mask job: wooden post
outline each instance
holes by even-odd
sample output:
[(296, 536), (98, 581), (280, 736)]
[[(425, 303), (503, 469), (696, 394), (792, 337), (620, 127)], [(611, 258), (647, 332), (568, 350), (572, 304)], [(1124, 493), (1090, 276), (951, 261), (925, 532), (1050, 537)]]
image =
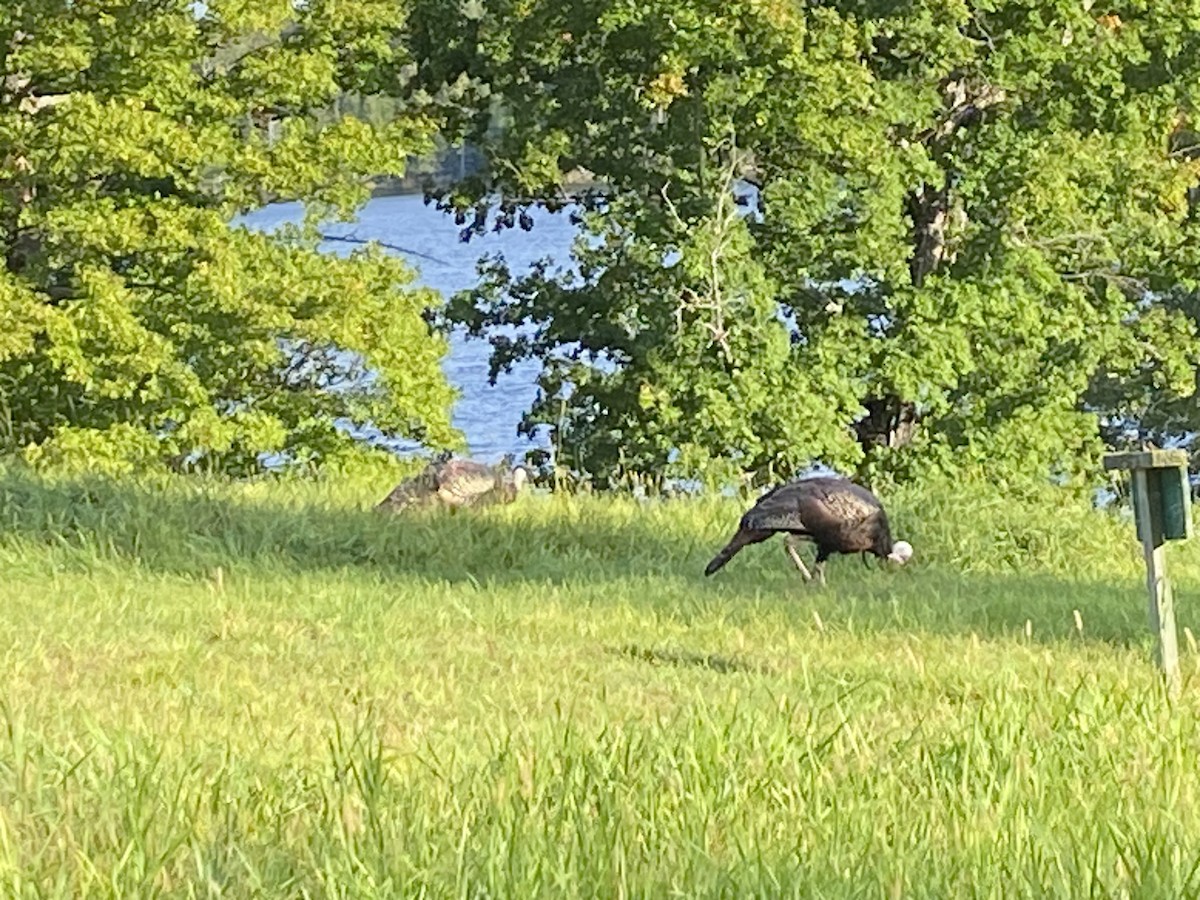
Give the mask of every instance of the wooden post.
[(1173, 539), (1188, 539), (1192, 533), (1189, 486), (1187, 476), (1187, 455), (1185, 451), (1155, 449), (1136, 453), (1107, 454), (1104, 459), (1105, 469), (1128, 469), (1131, 474), (1137, 535), (1141, 540), (1145, 562), (1150, 626), (1156, 638), (1158, 661), (1164, 677), (1169, 697), (1178, 697), (1181, 686), (1173, 595), (1166, 564), (1165, 541)]
[[(1144, 527), (1142, 545), (1146, 568), (1146, 578), (1150, 627), (1157, 639), (1157, 657), (1166, 682), (1168, 693), (1173, 699), (1179, 695), (1181, 684), (1173, 596), (1167, 568), (1165, 545), (1160, 528)], [(1145, 468), (1132, 471), (1137, 508), (1135, 514), (1139, 520), (1149, 525), (1152, 516), (1149, 480)]]

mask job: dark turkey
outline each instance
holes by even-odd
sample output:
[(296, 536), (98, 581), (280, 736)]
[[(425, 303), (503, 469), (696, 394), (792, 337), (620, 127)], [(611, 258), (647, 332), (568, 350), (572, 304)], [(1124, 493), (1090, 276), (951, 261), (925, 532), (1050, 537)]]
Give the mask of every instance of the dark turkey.
[(411, 507), (438, 505), (454, 508), (512, 502), (527, 481), (527, 472), (523, 466), (512, 467), (510, 456), (494, 467), (471, 460), (444, 457), (430, 463), (422, 472), (397, 486), (376, 506), (376, 510), (392, 512)]
[(912, 547), (906, 542), (893, 540), (885, 511), (877, 498), (867, 489), (848, 480), (835, 477), (814, 477), (781, 485), (764, 494), (742, 518), (738, 530), (730, 541), (712, 560), (705, 569), (706, 576), (715, 573), (745, 546), (766, 540), (778, 531), (786, 534), (784, 549), (807, 580), (813, 578), (797, 552), (795, 545), (800, 540), (811, 540), (818, 548), (814, 568), (818, 582), (825, 584), (824, 565), (830, 554), (862, 553), (865, 562), (867, 553), (902, 564), (912, 556)]

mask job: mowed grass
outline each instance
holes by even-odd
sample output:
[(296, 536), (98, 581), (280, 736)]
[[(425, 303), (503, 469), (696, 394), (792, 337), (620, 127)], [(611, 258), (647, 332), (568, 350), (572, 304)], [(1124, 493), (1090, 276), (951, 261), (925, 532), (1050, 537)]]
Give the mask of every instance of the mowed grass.
[(1191, 641), (1200, 586), (1200, 549), (1172, 545), (1187, 685), (1177, 704), (1164, 697), (1153, 666), (1139, 556), (1130, 525), (1053, 494), (1019, 500), (982, 486), (904, 491), (888, 496), (898, 534), (915, 544), (915, 562), (898, 572), (835, 557), (824, 591), (802, 585), (776, 541), (747, 549), (711, 580), (701, 570), (737, 525), (739, 501), (527, 496), (510, 508), (386, 519), (369, 510), (390, 483), (45, 480), (12, 468), (0, 472), (0, 655), (0, 897), (1193, 897), (1200, 888), (1199, 662)]

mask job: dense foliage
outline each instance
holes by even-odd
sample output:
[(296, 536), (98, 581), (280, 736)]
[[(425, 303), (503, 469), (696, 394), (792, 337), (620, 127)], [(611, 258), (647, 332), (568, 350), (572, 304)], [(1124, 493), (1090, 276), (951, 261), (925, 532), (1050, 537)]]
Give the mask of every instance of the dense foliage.
[[(528, 205), (571, 206), (583, 230), (571, 265), (515, 272), (493, 259), (479, 288), (451, 303), (446, 320), (492, 340), (495, 371), (528, 356), (546, 360), (539, 398), (523, 427), (550, 424), (560, 463), (606, 483), (622, 473), (780, 477), (815, 459), (867, 475), (980, 466), (1039, 477), (1077, 472), (1101, 446), (1196, 431), (1196, 195), (1200, 137), (1193, 120), (1200, 73), (1196, 2), (1102, 7), (1078, 0), (920, 0), (900, 5), (863, 0), (698, 2), (349, 0), (290, 3), (24, 0), (0, 8), (0, 252), (0, 448), (44, 460), (105, 458), (115, 466), (157, 462), (247, 471), (267, 453), (320, 462), (349, 443), (338, 423), (368, 422), (439, 448), (455, 442), (439, 360), (446, 346), (425, 324), (436, 297), (412, 288), (406, 267), (371, 250), (344, 260), (316, 253), (316, 231), (302, 226), (267, 236), (230, 224), (269, 200), (303, 199), (311, 217), (350, 213), (368, 196), (370, 177), (401, 174), (407, 154), (462, 137), (485, 146), (491, 167), (445, 195), (469, 231), (529, 224)], [(566, 186), (582, 172), (600, 187), (574, 193)]]
[[(453, 303), (451, 317), (477, 334), (492, 334), (496, 369), (522, 357), (551, 355), (529, 423), (552, 424), (565, 462), (605, 479), (622, 469), (767, 473), (818, 459), (868, 473), (985, 464), (1016, 474), (1069, 474), (1094, 456), (1101, 440), (1167, 430), (1189, 414), (1194, 383), (1197, 144), (1191, 120), (1200, 87), (1200, 5), (1156, 0), (1107, 8), (1076, 0), (918, 0), (903, 4), (834, 0), (801, 5), (773, 0), (586, 0), (576, 3), (502, 0), (461, 9), (418, 2), (416, 52), (434, 83), (465, 75), (485, 81), (503, 102), (512, 126), (489, 146), (493, 178), (461, 185), (447, 200), (465, 211), (495, 190), (504, 200), (499, 226), (520, 222), (524, 203), (561, 197), (564, 174), (582, 167), (607, 187), (578, 197), (584, 229), (574, 269), (512, 272), (496, 260), (480, 290)], [(737, 185), (756, 188), (746, 210), (730, 202)], [(483, 115), (460, 123), (464, 133), (485, 140)], [(495, 326), (527, 325), (519, 337)]]
[[(314, 0), (308, 3), (168, 0), (12, 0), (0, 5), (0, 51), (4, 58), (0, 111), (0, 446), (39, 459), (91, 459), (117, 467), (138, 464), (200, 464), (229, 471), (254, 469), (265, 452), (299, 460), (323, 460), (349, 443), (334, 421), (367, 422), (444, 447), (457, 440), (447, 418), (451, 392), (438, 366), (445, 344), (431, 335), (422, 314), (437, 298), (408, 286), (412, 273), (396, 261), (367, 250), (347, 260), (317, 253), (314, 233), (297, 227), (269, 237), (231, 224), (238, 215), (272, 200), (305, 199), (314, 215), (348, 213), (369, 196), (369, 176), (402, 173), (406, 154), (427, 147), (437, 125), (433, 96), (413, 96), (407, 87), (413, 67), (400, 36), (404, 10), (392, 0)], [(344, 92), (401, 98), (385, 123), (329, 114), (331, 102)]]

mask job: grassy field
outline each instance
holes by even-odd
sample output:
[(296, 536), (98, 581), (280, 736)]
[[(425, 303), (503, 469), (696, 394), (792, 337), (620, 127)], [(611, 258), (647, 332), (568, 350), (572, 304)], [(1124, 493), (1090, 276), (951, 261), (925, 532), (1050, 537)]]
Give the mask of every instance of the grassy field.
[(894, 573), (835, 557), (824, 591), (801, 584), (776, 541), (747, 549), (712, 580), (700, 572), (737, 523), (738, 502), (527, 496), (511, 508), (385, 520), (369, 511), (390, 483), (247, 484), (46, 480), (0, 470), (0, 654), (0, 896), (7, 897), (1101, 897), (1194, 896), (1200, 887), (1200, 789), (1195, 597), (1200, 591), (1200, 549), (1172, 545), (1187, 686), (1172, 708), (1154, 673), (1138, 555), (1131, 526), (1054, 496), (1024, 502), (983, 490), (903, 492), (890, 498), (898, 533), (917, 548), (912, 565)]

